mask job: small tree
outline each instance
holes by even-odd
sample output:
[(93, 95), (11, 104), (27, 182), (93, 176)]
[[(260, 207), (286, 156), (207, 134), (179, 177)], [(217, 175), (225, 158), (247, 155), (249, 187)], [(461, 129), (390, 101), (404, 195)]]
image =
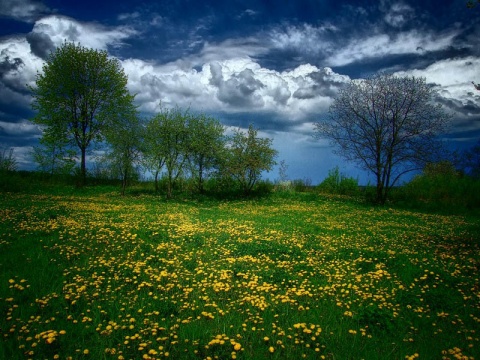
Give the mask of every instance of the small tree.
[(0, 171), (16, 171), (17, 169), (17, 162), (13, 154), (14, 152), (13, 148), (10, 148), (9, 152), (7, 149), (0, 150)]
[(165, 109), (151, 119), (147, 124), (146, 128), (145, 143), (143, 147), (143, 151), (147, 167), (155, 172), (155, 177), (156, 189), (158, 188), (157, 179), (159, 173), (165, 165), (167, 180), (167, 197), (171, 199), (174, 184), (184, 170), (184, 167), (188, 157), (188, 139), (189, 141), (187, 126), (190, 114), (187, 111), (183, 112), (178, 108), (172, 109)]
[(243, 191), (247, 196), (251, 191), (256, 183), (260, 179), (262, 171), (270, 171), (275, 163), (275, 158), (278, 152), (272, 148), (272, 140), (267, 138), (257, 138), (258, 131), (251, 124), (246, 134), (240, 130), (236, 130), (229, 143), (224, 162), (224, 171), (230, 176), (237, 180)]
[(464, 151), (459, 161), (461, 164), (464, 171), (469, 175), (476, 178), (480, 178), (480, 141), (478, 141), (476, 145), (469, 149)]
[(449, 117), (440, 107), (431, 103), (436, 91), (422, 78), (404, 77), (383, 74), (366, 80), (353, 81), (342, 90), (331, 106), (329, 120), (315, 124), (315, 137), (327, 137), (336, 148), (336, 152), (344, 158), (355, 162), (361, 167), (375, 175), (376, 181), (376, 202), (383, 204), (387, 200), (389, 192), (401, 176), (409, 172), (422, 169), (424, 165), (440, 154), (441, 146), (436, 137), (444, 131)]
[(128, 183), (137, 173), (135, 163), (139, 161), (141, 153), (140, 150), (142, 138), (142, 128), (135, 107), (132, 105), (124, 112), (122, 117), (116, 124), (106, 131), (106, 139), (110, 147), (107, 157), (115, 173), (119, 174), (122, 181), (122, 188), (121, 192), (123, 196)]
[(43, 67), (43, 73), (37, 73), (36, 86), (31, 88), (33, 98), (33, 109), (38, 112), (32, 121), (42, 126), (48, 135), (44, 140), (54, 145), (67, 143), (71, 146), (76, 146), (80, 152), (80, 171), (83, 185), (86, 181), (86, 153), (92, 142), (103, 140), (106, 125), (123, 112), (122, 108), (131, 104), (133, 97), (129, 95), (127, 88), (127, 78), (118, 60), (108, 58), (107, 52), (90, 49), (71, 43), (66, 42), (61, 46), (51, 53)]
[(197, 188), (200, 193), (204, 193), (204, 179), (208, 176), (210, 171), (219, 165), (219, 157), (225, 146), (224, 128), (219, 121), (213, 118), (201, 114), (190, 116), (187, 126), (188, 135), (189, 139), (187, 143), (187, 151), (189, 168)]

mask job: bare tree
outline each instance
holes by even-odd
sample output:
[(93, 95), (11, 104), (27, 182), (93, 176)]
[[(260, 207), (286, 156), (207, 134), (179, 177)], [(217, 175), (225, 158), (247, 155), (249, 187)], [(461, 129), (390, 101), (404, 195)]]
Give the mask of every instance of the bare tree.
[(401, 176), (409, 172), (422, 169), (426, 163), (436, 159), (435, 155), (439, 154), (442, 147), (437, 136), (445, 131), (449, 117), (440, 106), (431, 103), (436, 91), (422, 78), (404, 77), (382, 74), (366, 80), (354, 80), (341, 91), (330, 108), (329, 119), (315, 124), (315, 138), (325, 137), (331, 140), (338, 154), (347, 160), (356, 162), (360, 167), (374, 174), (376, 179), (376, 202), (383, 204), (387, 199), (389, 191), (396, 183)]

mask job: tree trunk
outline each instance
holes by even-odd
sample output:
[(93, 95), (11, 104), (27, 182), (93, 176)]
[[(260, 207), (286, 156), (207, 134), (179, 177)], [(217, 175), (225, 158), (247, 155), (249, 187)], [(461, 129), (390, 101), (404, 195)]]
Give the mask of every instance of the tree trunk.
[(158, 193), (159, 188), (158, 185), (158, 177), (159, 173), (158, 169), (155, 173), (155, 193)]
[(83, 147), (81, 149), (81, 167), (80, 171), (81, 181), (80, 185), (83, 186), (87, 185), (86, 184), (86, 149), (87, 148)]
[(377, 174), (377, 178), (376, 195), (376, 203), (381, 204), (385, 203), (384, 202), (383, 189), (384, 191), (383, 183), (380, 176), (378, 175)]
[(123, 196), (125, 195), (125, 191), (127, 184), (127, 176), (128, 178), (127, 170), (125, 170), (122, 178), (122, 188), (121, 195)]

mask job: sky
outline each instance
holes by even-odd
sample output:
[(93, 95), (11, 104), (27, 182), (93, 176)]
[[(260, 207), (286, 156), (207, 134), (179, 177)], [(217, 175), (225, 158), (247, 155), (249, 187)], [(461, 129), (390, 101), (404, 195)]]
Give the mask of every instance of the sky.
[[(436, 99), (452, 117), (448, 133), (444, 138), (450, 148), (462, 150), (473, 146), (480, 138), (480, 94), (471, 83), (480, 81), (480, 6), (468, 10), (465, 0), (386, 0), (374, 1), (310, 0), (201, 0), (158, 0), (154, 1), (128, 0), (75, 1), (55, 0), (0, 0), (0, 148), (13, 149), (19, 169), (35, 169), (30, 153), (41, 137), (41, 130), (29, 120), (34, 116), (31, 106), (32, 98), (28, 86), (32, 86), (49, 53), (66, 41), (78, 43), (86, 47), (103, 50), (119, 60), (128, 78), (128, 90), (136, 95), (135, 103), (146, 118), (159, 111), (159, 103), (167, 107), (179, 106), (214, 117), (227, 127), (246, 128), (252, 122), (261, 136), (273, 139), (273, 147), (279, 152), (277, 161), (285, 160), (288, 178), (319, 184), (336, 165), (345, 175), (360, 179), (360, 183), (374, 182), (373, 177), (333, 154), (331, 145), (327, 139), (314, 139), (314, 123), (327, 118), (329, 108), (341, 87), (354, 79), (363, 79), (384, 71), (398, 75), (424, 77), (438, 92)], [(276, 167), (267, 177), (273, 180), (279, 177)]]

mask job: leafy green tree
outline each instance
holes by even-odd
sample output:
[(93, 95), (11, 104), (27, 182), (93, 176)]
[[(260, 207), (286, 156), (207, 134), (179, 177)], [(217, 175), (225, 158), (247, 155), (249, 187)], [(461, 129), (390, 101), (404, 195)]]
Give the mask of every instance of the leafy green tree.
[(159, 189), (158, 180), (159, 176), (165, 164), (165, 152), (163, 148), (163, 138), (157, 135), (162, 132), (163, 124), (162, 118), (158, 115), (148, 121), (145, 127), (143, 141), (141, 146), (142, 156), (142, 165), (154, 175), (155, 190), (157, 193)]
[(118, 174), (122, 181), (122, 188), (121, 192), (123, 196), (128, 183), (137, 173), (135, 165), (139, 162), (141, 154), (141, 147), (143, 131), (136, 108), (132, 105), (126, 109), (121, 118), (116, 123), (116, 124), (105, 131), (105, 137), (109, 145), (109, 150), (107, 154), (107, 159), (112, 168), (114, 174)]
[(144, 155), (146, 159), (146, 163), (150, 170), (155, 170), (156, 185), (158, 173), (165, 167), (167, 182), (167, 197), (171, 199), (174, 184), (180, 176), (184, 172), (185, 164), (188, 158), (188, 143), (189, 137), (187, 128), (190, 115), (188, 111), (183, 111), (177, 107), (172, 109), (164, 109), (150, 120), (147, 124), (146, 129), (145, 144), (143, 148)]
[(439, 156), (442, 148), (437, 136), (445, 131), (449, 117), (440, 106), (431, 103), (436, 91), (422, 78), (404, 77), (383, 74), (361, 81), (355, 80), (342, 89), (330, 108), (330, 115), (328, 120), (315, 124), (315, 134), (317, 138), (325, 137), (331, 140), (338, 154), (348, 160), (356, 162), (360, 167), (374, 174), (376, 179), (376, 201), (382, 204), (386, 202), (390, 190), (401, 176), (409, 172), (422, 169), (426, 163)]
[(126, 87), (127, 83), (127, 78), (118, 60), (109, 58), (107, 52), (90, 49), (71, 43), (66, 42), (50, 54), (43, 68), (43, 72), (37, 74), (35, 87), (31, 87), (33, 98), (33, 109), (38, 112), (32, 120), (36, 124), (41, 125), (48, 134), (47, 142), (63, 144), (67, 143), (78, 148), (80, 152), (80, 172), (83, 185), (86, 181), (86, 158), (87, 150), (93, 142), (104, 140), (104, 130), (109, 126), (114, 126), (116, 120), (121, 114), (124, 108), (129, 106), (133, 100)]
[(190, 116), (187, 124), (188, 138), (189, 136), (187, 151), (189, 168), (196, 185), (197, 189), (200, 193), (204, 193), (204, 180), (214, 168), (218, 167), (220, 161), (219, 157), (225, 146), (224, 126), (216, 119), (200, 114)]
[(259, 138), (257, 129), (250, 125), (246, 134), (237, 128), (229, 142), (223, 163), (223, 170), (237, 181), (246, 195), (250, 193), (254, 186), (260, 178), (263, 171), (270, 171), (276, 163), (275, 160), (278, 152), (272, 148), (272, 140), (267, 138)]

